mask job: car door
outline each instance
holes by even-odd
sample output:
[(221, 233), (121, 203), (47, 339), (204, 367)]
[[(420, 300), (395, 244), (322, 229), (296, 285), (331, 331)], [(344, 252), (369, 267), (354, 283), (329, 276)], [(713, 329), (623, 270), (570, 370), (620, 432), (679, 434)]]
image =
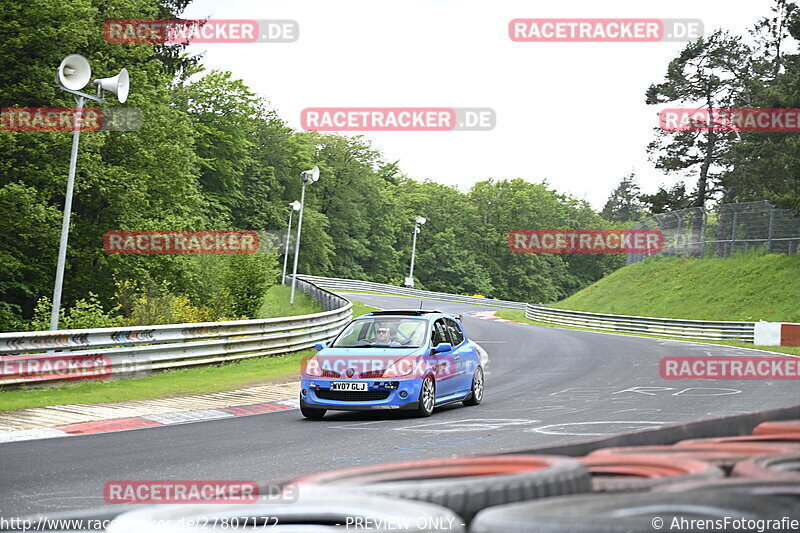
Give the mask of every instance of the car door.
[(458, 323), (454, 320), (447, 318), (445, 320), (453, 347), (451, 354), (453, 360), (455, 373), (453, 381), (453, 393), (460, 392), (465, 393), (471, 389), (472, 381), (472, 374), (474, 371), (474, 355), (472, 346), (467, 342), (463, 331)]
[[(454, 394), (457, 390), (457, 371), (454, 366), (455, 361), (452, 354), (452, 350), (437, 353), (431, 356), (432, 362), (436, 367), (436, 393), (437, 399), (447, 395)], [(449, 329), (444, 319), (440, 318), (435, 321), (433, 325), (431, 346), (432, 348), (442, 343), (451, 343)]]

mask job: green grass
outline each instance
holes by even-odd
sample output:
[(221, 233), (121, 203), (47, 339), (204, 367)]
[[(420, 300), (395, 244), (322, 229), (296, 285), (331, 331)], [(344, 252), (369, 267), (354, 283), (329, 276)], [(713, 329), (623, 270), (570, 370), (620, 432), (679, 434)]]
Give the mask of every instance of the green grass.
[(86, 404), (153, 399), (235, 390), (240, 388), (262, 384), (268, 381), (289, 378), (299, 375), (301, 357), (315, 354), (314, 350), (294, 354), (246, 359), (220, 365), (170, 371), (147, 377), (112, 381), (84, 381), (78, 384), (46, 389), (25, 389), (0, 391), (0, 412), (51, 405)]
[(323, 310), (314, 300), (305, 293), (296, 289), (295, 294), (294, 305), (289, 304), (291, 288), (283, 285), (273, 285), (265, 294), (260, 308), (257, 314), (254, 318), (260, 319), (304, 315), (322, 312)]
[(536, 321), (527, 318), (523, 311), (515, 311), (503, 310), (495, 313), (496, 317), (528, 324), (555, 328), (606, 333), (653, 338), (660, 338), (712, 344), (719, 344), (743, 348), (760, 349), (768, 351), (777, 352), (800, 356), (800, 347), (778, 346), (756, 346), (752, 344), (739, 341), (717, 340), (706, 340), (686, 339), (678, 337), (672, 337), (661, 335), (654, 335), (618, 332), (562, 325), (556, 325), (544, 322)]
[(705, 320), (800, 322), (800, 255), (788, 257), (775, 254), (744, 253), (727, 258), (690, 259), (676, 258), (657, 258), (624, 267), (553, 306), (559, 308), (602, 313)]
[(353, 314), (353, 318), (378, 310), (377, 308), (369, 306), (360, 302), (352, 301), (353, 306), (352, 308)]

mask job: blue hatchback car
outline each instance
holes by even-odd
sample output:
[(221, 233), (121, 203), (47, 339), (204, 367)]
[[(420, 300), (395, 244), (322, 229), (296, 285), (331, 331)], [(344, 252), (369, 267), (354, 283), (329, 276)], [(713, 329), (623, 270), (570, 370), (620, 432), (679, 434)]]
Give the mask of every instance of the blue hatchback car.
[(310, 419), (321, 419), (328, 410), (356, 411), (374, 409), (413, 410), (420, 416), (430, 416), (435, 407), (456, 402), (472, 405), (480, 404), (484, 391), (484, 371), (478, 348), (467, 337), (461, 324), (455, 317), (436, 311), (412, 310), (385, 310), (366, 314), (351, 321), (328, 346), (317, 344), (318, 353), (305, 362), (301, 384), (300, 405), (303, 416)]

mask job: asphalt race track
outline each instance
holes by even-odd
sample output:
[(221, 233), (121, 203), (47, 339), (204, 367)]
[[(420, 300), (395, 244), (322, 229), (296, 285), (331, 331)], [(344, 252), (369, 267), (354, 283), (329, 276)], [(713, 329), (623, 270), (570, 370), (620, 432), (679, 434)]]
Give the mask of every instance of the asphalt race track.
[[(488, 351), (490, 358), (486, 371), (486, 392), (482, 405), (475, 407), (450, 406), (436, 411), (431, 418), (418, 419), (406, 414), (380, 412), (328, 413), (323, 421), (305, 421), (297, 409), (273, 413), (104, 434), (0, 444), (0, 517), (14, 517), (92, 507), (103, 505), (102, 490), (106, 480), (255, 480), (260, 482), (344, 467), (460, 455), (492, 453), (575, 440), (665, 424), (793, 405), (800, 396), (800, 385), (795, 381), (666, 381), (659, 378), (658, 361), (663, 356), (756, 355), (755, 351), (719, 346), (540, 327), (484, 320), (467, 315), (463, 320), (468, 334)], [(380, 308), (419, 308), (419, 299), (361, 294), (352, 297)], [(467, 313), (489, 308), (427, 300), (426, 307), (452, 313)]]

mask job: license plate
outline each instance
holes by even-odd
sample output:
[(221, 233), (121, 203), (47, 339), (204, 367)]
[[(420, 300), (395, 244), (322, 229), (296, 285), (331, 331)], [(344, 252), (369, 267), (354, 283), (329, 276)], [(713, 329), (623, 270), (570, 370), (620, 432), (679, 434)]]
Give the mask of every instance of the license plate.
[(331, 390), (344, 391), (368, 391), (368, 382), (332, 382), (331, 385)]

